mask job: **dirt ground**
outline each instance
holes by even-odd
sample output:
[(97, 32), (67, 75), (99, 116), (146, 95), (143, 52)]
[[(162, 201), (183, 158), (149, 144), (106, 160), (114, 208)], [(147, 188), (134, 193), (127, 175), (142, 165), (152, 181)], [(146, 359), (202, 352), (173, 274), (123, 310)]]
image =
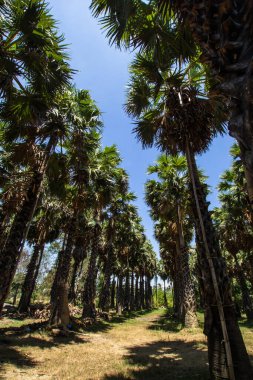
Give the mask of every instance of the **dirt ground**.
[[(65, 337), (53, 337), (43, 332), (31, 333), (28, 328), (24, 333), (25, 327), (21, 329), (22, 333), (12, 332), (6, 328), (5, 334), (0, 336), (0, 380), (34, 379), (51, 380), (70, 379), (81, 380), (118, 380), (122, 379), (143, 380), (167, 379), (172, 380), (205, 380), (209, 379), (208, 370), (206, 340), (200, 328), (192, 330), (180, 329), (179, 325), (166, 318), (164, 309), (140, 314), (131, 318), (118, 318), (109, 323), (102, 322), (89, 331), (75, 334)], [(249, 343), (253, 341), (253, 330), (245, 327), (243, 332), (245, 336), (246, 344), (248, 340), (250, 354), (253, 355), (253, 350)]]

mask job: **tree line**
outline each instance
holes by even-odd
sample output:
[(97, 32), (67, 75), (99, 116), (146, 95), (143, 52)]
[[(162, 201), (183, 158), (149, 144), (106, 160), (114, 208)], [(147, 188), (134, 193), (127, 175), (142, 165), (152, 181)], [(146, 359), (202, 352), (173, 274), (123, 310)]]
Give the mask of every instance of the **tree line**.
[[(161, 262), (157, 261), (153, 248), (146, 236), (134, 202), (135, 196), (129, 189), (127, 172), (121, 167), (121, 159), (116, 146), (103, 147), (101, 143), (102, 126), (99, 110), (88, 91), (76, 89), (72, 84), (73, 70), (70, 66), (64, 39), (59, 33), (45, 3), (40, 0), (1, 0), (0, 5), (0, 27), (1, 49), (0, 78), (1, 104), (0, 109), (1, 133), (0, 310), (6, 301), (22, 253), (28, 245), (33, 248), (23, 285), (18, 310), (25, 313), (29, 308), (46, 247), (57, 243), (58, 255), (50, 284), (50, 325), (70, 327), (69, 302), (81, 305), (83, 318), (96, 318), (97, 309), (107, 312), (114, 307), (120, 315), (123, 310), (135, 310), (152, 307), (152, 280), (159, 274), (163, 280), (169, 279), (173, 284), (173, 315), (187, 327), (196, 327), (198, 323), (196, 311), (200, 305), (205, 311), (204, 332), (207, 336), (210, 374), (213, 379), (252, 379), (252, 370), (238, 324), (238, 309), (234, 305), (240, 303), (249, 320), (253, 317), (250, 293), (252, 286), (252, 226), (251, 93), (252, 11), (250, 3), (235, 1), (189, 1), (94, 0), (90, 3), (93, 15), (99, 18), (111, 44), (137, 51), (130, 68), (130, 77), (126, 94), (125, 111), (134, 121), (134, 133), (144, 148), (156, 146), (162, 153), (147, 172), (155, 177), (146, 182), (145, 198), (155, 225), (155, 235), (160, 245)], [(228, 132), (239, 142), (232, 149), (232, 167), (224, 173), (219, 184), (220, 207), (210, 212), (205, 175), (197, 167), (196, 156), (205, 153), (216, 136)], [(193, 237), (196, 248), (192, 250)]]
[[(247, 186), (247, 194), (250, 213), (252, 204), (252, 53), (252, 2), (226, 0), (222, 1), (181, 1), (160, 0), (148, 1), (136, 0), (116, 1), (93, 0), (90, 6), (94, 17), (98, 18), (110, 43), (118, 47), (137, 51), (136, 56), (130, 68), (130, 80), (127, 93), (126, 110), (135, 120), (135, 134), (144, 147), (155, 146), (168, 156), (182, 154), (186, 160), (190, 182), (189, 189), (192, 217), (195, 228), (199, 275), (199, 281), (205, 309), (205, 330), (208, 340), (209, 365), (211, 377), (215, 379), (248, 379), (253, 377), (252, 370), (238, 324), (226, 262), (214, 221), (208, 208), (207, 193), (196, 164), (195, 156), (205, 152), (217, 134), (226, 132), (227, 126), (231, 136), (236, 137), (240, 150), (240, 154)], [(187, 203), (178, 197), (173, 206), (166, 205), (166, 213), (161, 217), (159, 207), (164, 208), (164, 199), (169, 200), (165, 194), (171, 178), (166, 181), (160, 171), (160, 161), (156, 169), (161, 180), (158, 184), (148, 183), (147, 198), (160, 235), (162, 230), (162, 224), (170, 214), (171, 227), (165, 224), (171, 245), (177, 252), (178, 260), (185, 271), (182, 277), (182, 298), (185, 307), (184, 318), (188, 320), (188, 309), (194, 324), (194, 305), (186, 255), (187, 249), (187, 236), (182, 218)], [(173, 240), (171, 230), (176, 231), (177, 238)], [(157, 192), (157, 199), (153, 192)], [(189, 295), (185, 299), (186, 291)]]

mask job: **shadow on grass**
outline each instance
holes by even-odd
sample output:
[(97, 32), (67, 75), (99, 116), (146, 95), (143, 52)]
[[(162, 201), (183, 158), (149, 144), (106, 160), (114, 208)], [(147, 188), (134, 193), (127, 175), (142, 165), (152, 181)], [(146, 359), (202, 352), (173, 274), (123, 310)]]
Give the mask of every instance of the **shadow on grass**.
[(67, 336), (57, 336), (49, 337), (42, 333), (39, 337), (31, 334), (27, 335), (21, 335), (14, 332), (7, 335), (0, 335), (0, 380), (4, 374), (1, 367), (5, 364), (11, 364), (18, 368), (27, 367), (35, 367), (37, 363), (27, 355), (20, 350), (20, 348), (29, 347), (38, 347), (43, 350), (61, 346), (66, 344), (85, 343), (85, 340), (75, 335), (74, 333)]
[(207, 354), (204, 348), (205, 342), (187, 342), (178, 340), (174, 341), (157, 341), (145, 345), (130, 347), (124, 358), (130, 367), (130, 370), (127, 375), (123, 373), (119, 373), (115, 375), (106, 375), (103, 380), (120, 380), (124, 379), (147, 380), (197, 380), (209, 380), (209, 373), (207, 363)]
[(239, 322), (240, 327), (249, 328), (249, 329), (253, 329), (253, 321), (249, 321), (246, 319), (240, 319)]
[(104, 321), (106, 320), (100, 319), (96, 320), (93, 324), (86, 326), (82, 330), (89, 332), (105, 332), (111, 330), (114, 326), (115, 325), (125, 323), (125, 322), (133, 320), (139, 317), (144, 316), (147, 314), (150, 314), (151, 310), (142, 310), (143, 311), (122, 312), (124, 313), (120, 316), (115, 314), (111, 314), (109, 321)]
[[(184, 340), (180, 336), (178, 340), (168, 340), (156, 341), (145, 345), (130, 347), (124, 358), (129, 368), (128, 373), (119, 373), (116, 375), (106, 375), (103, 380), (133, 380), (141, 380), (209, 380), (208, 360), (205, 340), (191, 341)], [(172, 319), (170, 309), (166, 313), (152, 323), (148, 328), (152, 330), (176, 333), (182, 329), (182, 324)]]
[(168, 311), (153, 323), (149, 326), (149, 329), (153, 330), (169, 332), (179, 332), (182, 328), (182, 324), (174, 318), (172, 316), (170, 310), (168, 310)]

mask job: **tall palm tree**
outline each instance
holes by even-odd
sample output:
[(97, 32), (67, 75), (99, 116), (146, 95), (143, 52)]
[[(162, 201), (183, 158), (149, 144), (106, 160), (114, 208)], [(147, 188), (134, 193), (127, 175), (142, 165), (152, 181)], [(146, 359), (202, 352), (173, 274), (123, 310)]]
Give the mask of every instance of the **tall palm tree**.
[[(106, 248), (107, 252), (104, 269), (104, 280), (100, 296), (100, 306), (103, 311), (109, 311), (110, 303), (110, 288), (111, 276), (113, 272), (113, 261), (117, 258), (115, 242), (116, 244), (116, 232), (119, 228), (122, 231), (121, 223), (128, 217), (130, 220), (131, 216), (131, 207), (129, 202), (134, 200), (135, 198), (134, 194), (130, 193), (123, 193), (122, 191), (114, 194), (109, 206), (106, 211), (106, 217), (108, 221), (106, 231), (107, 237)], [(122, 175), (126, 177), (126, 175), (122, 170)]]
[(206, 70), (208, 85), (212, 92), (223, 97), (229, 108), (229, 129), (231, 136), (236, 138), (240, 147), (246, 175), (248, 191), (252, 202), (253, 196), (253, 175), (252, 154), (253, 144), (252, 140), (251, 109), (252, 94), (251, 89), (252, 76), (251, 69), (251, 63), (253, 46), (251, 37), (252, 15), (252, 6), (251, 1), (218, 1), (210, 2), (206, 0), (199, 2), (194, 1), (166, 0), (145, 1), (141, 0), (124, 0), (124, 6), (116, 0), (109, 1), (99, 0), (92, 0), (90, 7), (95, 17), (100, 17), (102, 27), (106, 30), (110, 42), (120, 46), (148, 50), (156, 45), (155, 53), (158, 60), (161, 45), (166, 43), (167, 49), (179, 64), (185, 63), (189, 60), (201, 62)]
[[(196, 165), (195, 154), (204, 152), (208, 147), (213, 137), (217, 134), (218, 130), (222, 131), (224, 125), (219, 121), (222, 111), (217, 102), (211, 103), (201, 91), (193, 85), (192, 78), (183, 78), (181, 72), (175, 69), (172, 62), (161, 65), (154, 61), (151, 53), (143, 55), (139, 53), (131, 68), (132, 75), (129, 87), (126, 109), (130, 114), (138, 118), (135, 129), (138, 138), (142, 143), (144, 147), (155, 145), (163, 151), (173, 154), (180, 152), (186, 154), (191, 185), (190, 189), (192, 196), (192, 208), (196, 226), (196, 232), (199, 250), (198, 250), (201, 275), (205, 280), (202, 284), (206, 307), (206, 319), (205, 332), (208, 337), (210, 371), (216, 377), (215, 359), (218, 347), (220, 358), (225, 356), (228, 364), (219, 368), (224, 374), (236, 371), (242, 365), (242, 373), (249, 374), (251, 369), (248, 357), (238, 324), (235, 311), (231, 297), (230, 287), (225, 267), (214, 228), (206, 199), (206, 190), (201, 183)], [(140, 91), (138, 86), (142, 80), (142, 87), (148, 88), (148, 90)], [(241, 347), (240, 354), (237, 347)], [(141, 99), (138, 94), (142, 94)]]
[(0, 252), (1, 275), (0, 296), (0, 312), (9, 289), (29, 228), (34, 213), (36, 209), (50, 155), (54, 149), (57, 142), (57, 132), (61, 121), (56, 112), (55, 97), (70, 81), (71, 71), (66, 61), (62, 36), (58, 36), (54, 20), (50, 15), (44, 2), (39, 0), (33, 2), (26, 0), (22, 1), (17, 0), (13, 2), (5, 1), (1, 7), (1, 47), (3, 55), (0, 74), (1, 78), (1, 105), (0, 110), (1, 118), (4, 122), (5, 133), (4, 138), (14, 151), (18, 148), (28, 149), (30, 155), (24, 155), (19, 162), (20, 166), (28, 166), (30, 173), (25, 191), (26, 195), (21, 201), (9, 228), (8, 233)]
[(243, 305), (245, 311), (248, 319), (252, 319), (253, 313), (253, 308), (243, 269), (239, 263), (240, 252), (245, 252), (244, 264), (249, 267), (253, 240), (252, 229), (252, 220), (251, 207), (248, 195), (246, 191), (246, 186), (243, 166), (241, 160), (237, 158), (238, 156), (238, 146), (234, 145), (231, 149), (233, 160), (232, 166), (222, 174), (218, 189), (219, 187), (219, 197), (221, 204), (220, 208), (216, 208), (214, 214), (214, 220), (218, 229), (223, 249), (227, 250), (231, 254), (234, 259), (235, 265), (235, 269), (241, 288), (242, 293)]
[(121, 160), (118, 152), (115, 146), (106, 147), (99, 152), (95, 160), (97, 167), (93, 183), (91, 185), (91, 197), (93, 205), (93, 210), (94, 214), (93, 218), (94, 230), (92, 238), (90, 258), (83, 291), (83, 317), (95, 318), (96, 314), (95, 300), (96, 292), (97, 260), (99, 252), (99, 245), (101, 236), (102, 222), (102, 217), (103, 209), (109, 206), (114, 194), (120, 191), (124, 192), (128, 185), (127, 177), (119, 166)]
[(186, 170), (187, 170), (187, 164), (185, 158), (181, 156), (160, 156), (156, 163), (148, 168), (148, 174), (156, 173), (160, 181), (150, 180), (146, 183), (146, 200), (151, 209), (151, 214), (155, 220), (165, 219), (165, 221), (174, 223), (175, 237), (175, 245), (177, 253), (177, 259), (179, 266), (177, 273), (180, 273), (182, 284), (182, 298), (183, 308), (181, 317), (186, 327), (196, 327), (198, 324), (196, 313), (196, 303), (193, 285), (191, 279), (188, 258), (189, 254), (185, 237), (185, 232), (187, 209), (187, 194), (188, 188), (187, 184), (188, 182)]
[(94, 173), (93, 168), (100, 144), (100, 136), (98, 132), (101, 126), (99, 118), (100, 112), (87, 91), (75, 91), (73, 94), (73, 99), (70, 104), (68, 119), (70, 133), (65, 143), (65, 147), (67, 156), (67, 170), (69, 174), (69, 184), (71, 187), (69, 192), (70, 212), (70, 217), (66, 227), (66, 235), (67, 233), (66, 243), (63, 249), (60, 253), (56, 272), (54, 282), (51, 293), (51, 310), (50, 323), (53, 325), (62, 325), (66, 327), (70, 323), (68, 305), (68, 280), (70, 272), (73, 248), (76, 241), (78, 229), (79, 219), (84, 211), (89, 205), (88, 189)]

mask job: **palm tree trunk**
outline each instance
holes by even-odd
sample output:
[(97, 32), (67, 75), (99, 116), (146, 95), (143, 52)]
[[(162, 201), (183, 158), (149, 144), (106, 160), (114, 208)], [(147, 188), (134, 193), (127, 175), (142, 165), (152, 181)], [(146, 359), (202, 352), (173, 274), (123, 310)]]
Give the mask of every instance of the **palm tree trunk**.
[(94, 228), (92, 247), (88, 269), (87, 274), (84, 285), (83, 296), (83, 307), (82, 318), (95, 318), (96, 316), (95, 295), (96, 297), (96, 285), (97, 269), (96, 271), (98, 253), (98, 249), (100, 234), (100, 228), (97, 223)]
[(118, 315), (122, 315), (123, 307), (123, 276), (120, 274), (118, 277), (117, 294), (117, 304), (116, 311)]
[(139, 310), (140, 308), (140, 297), (139, 280), (139, 276), (140, 275), (136, 274), (135, 283), (135, 299), (134, 304), (135, 302), (135, 310)]
[(177, 227), (179, 251), (179, 255), (180, 269), (182, 280), (182, 299), (183, 307), (182, 320), (185, 327), (189, 328), (193, 328), (198, 327), (198, 323), (196, 311), (196, 300), (194, 288), (191, 277), (190, 269), (189, 265), (188, 250), (185, 244), (183, 233), (182, 221), (180, 204), (178, 204), (177, 211)]
[[(253, 52), (252, 32), (251, 28), (253, 20), (252, 19), (253, 10), (252, 1), (239, 0), (231, 1), (206, 1), (200, 3), (195, 1), (176, 1), (183, 20), (187, 23), (197, 44), (202, 51), (201, 59), (205, 66), (209, 66), (212, 77), (216, 83), (214, 90), (215, 94), (219, 93), (226, 99), (230, 111), (229, 124), (229, 129), (230, 135), (236, 139), (240, 147), (242, 160), (245, 166), (245, 173), (250, 201), (253, 207), (253, 124), (252, 109), (253, 87), (253, 64), (252, 60)], [(245, 380), (242, 376), (239, 380)]]
[(243, 308), (246, 314), (248, 322), (253, 320), (253, 307), (252, 302), (247, 284), (245, 278), (245, 276), (241, 267), (238, 262), (236, 255), (234, 255), (236, 265), (236, 269), (237, 275), (241, 290), (242, 296)]
[(73, 266), (73, 268), (71, 276), (69, 291), (68, 295), (68, 299), (70, 303), (76, 304), (76, 282), (78, 270), (81, 263), (82, 259), (75, 259)]
[(114, 276), (112, 281), (111, 290), (111, 303), (110, 305), (111, 309), (115, 309), (115, 297), (116, 283), (115, 276)]
[(184, 313), (183, 296), (184, 292), (183, 287), (182, 268), (181, 257), (181, 252), (178, 239), (177, 238), (176, 245), (176, 252), (174, 260), (175, 265), (174, 278), (174, 316), (178, 321), (182, 322)]
[(140, 275), (140, 307), (141, 309), (145, 309), (145, 303), (144, 288), (144, 276), (142, 275)]
[(99, 300), (100, 307), (102, 311), (109, 312), (110, 306), (110, 291), (111, 279), (113, 260), (113, 256), (112, 247), (110, 246), (108, 250), (108, 254), (106, 263), (105, 268), (104, 277), (104, 281), (100, 296), (100, 302)]
[(192, 205), (195, 219), (196, 231), (199, 241), (198, 259), (203, 281), (202, 282), (205, 306), (205, 325), (204, 332), (208, 338), (209, 367), (212, 379), (228, 378), (232, 380), (236, 379), (245, 380), (251, 378), (251, 366), (237, 321), (235, 310), (231, 295), (231, 291), (225, 264), (220, 252), (219, 245), (213, 226), (212, 220), (208, 208), (205, 192), (199, 178), (194, 156), (190, 149), (189, 143), (187, 143), (187, 159), (191, 183), (192, 198), (196, 202)]
[(163, 280), (163, 293), (164, 301), (164, 305), (167, 309), (168, 305), (166, 291), (166, 280)]
[(20, 286), (18, 283), (15, 287), (14, 292), (13, 301), (12, 305), (15, 306), (16, 304), (18, 294), (20, 287)]
[(253, 288), (253, 256), (251, 253), (249, 257), (248, 261), (249, 259), (250, 271), (250, 279), (251, 285)]
[(1, 313), (4, 302), (8, 294), (11, 283), (16, 271), (21, 252), (22, 252), (23, 244), (24, 239), (27, 234), (27, 227), (32, 218), (37, 204), (38, 196), (40, 190), (43, 177), (41, 173), (35, 172), (32, 181), (27, 192), (27, 197), (22, 206), (15, 216), (4, 249), (1, 250), (0, 255), (0, 276), (1, 280), (0, 285), (0, 313)]
[(2, 308), (9, 291), (12, 280), (15, 274), (19, 259), (25, 243), (26, 239), (34, 213), (36, 210), (39, 197), (41, 192), (44, 175), (48, 164), (50, 153), (55, 144), (55, 137), (51, 137), (45, 150), (43, 158), (41, 162), (36, 163), (32, 180), (27, 191), (27, 196), (20, 209), (15, 216), (5, 244), (0, 253), (0, 276), (1, 280), (0, 285), (0, 313), (1, 315)]
[(72, 253), (75, 240), (76, 226), (77, 220), (77, 216), (76, 211), (69, 223), (68, 234), (66, 245), (63, 249), (59, 254), (56, 272), (53, 284), (51, 291), (51, 302), (50, 319), (49, 321), (50, 325), (55, 325), (60, 326), (64, 328), (68, 327), (70, 320), (70, 315), (68, 303), (68, 283), (71, 264)]
[(26, 275), (22, 288), (22, 292), (21, 297), (19, 303), (18, 309), (20, 313), (24, 313), (28, 311), (31, 301), (32, 296), (36, 283), (43, 254), (44, 250), (44, 246), (45, 246), (43, 236), (39, 242), (35, 245), (33, 253), (30, 261), (28, 266)]
[(132, 270), (131, 275), (131, 280), (130, 295), (130, 309), (131, 311), (134, 310), (134, 302), (135, 298), (134, 289), (134, 273)]
[(130, 277), (129, 268), (127, 268), (126, 279), (125, 284), (124, 301), (124, 307), (128, 312), (130, 308)]
[(152, 307), (152, 295), (151, 278), (148, 276), (146, 276), (146, 278), (145, 285), (146, 283), (145, 290), (145, 299), (146, 307), (147, 309), (151, 309)]

